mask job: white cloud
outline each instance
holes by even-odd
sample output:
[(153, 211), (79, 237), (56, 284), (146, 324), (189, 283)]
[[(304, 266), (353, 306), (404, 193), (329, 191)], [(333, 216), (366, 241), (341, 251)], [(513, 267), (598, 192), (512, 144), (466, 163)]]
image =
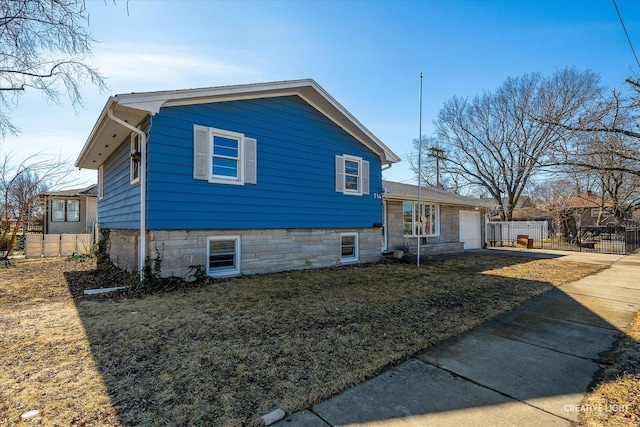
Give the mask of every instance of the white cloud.
[(212, 86), (255, 79), (262, 73), (249, 65), (247, 61), (241, 59), (242, 53), (220, 51), (216, 52), (206, 51), (197, 56), (190, 53), (193, 47), (179, 46), (102, 44), (96, 47), (93, 62), (108, 79), (107, 83), (112, 93), (136, 91), (180, 89), (203, 86)]
[[(21, 129), (18, 135), (7, 135), (4, 141), (0, 140), (0, 158), (10, 152), (14, 164), (30, 156), (41, 153), (58, 158), (67, 159), (73, 164), (82, 148), (109, 95), (120, 93), (181, 89), (242, 83), (263, 80), (263, 75), (257, 69), (265, 69), (254, 56), (245, 52), (233, 51), (214, 51), (210, 48), (201, 49), (202, 56), (194, 56), (190, 51), (199, 50), (195, 47), (104, 43), (96, 46), (91, 63), (107, 77), (108, 93), (99, 94), (95, 87), (88, 85), (83, 92), (86, 106), (75, 109), (64, 99), (60, 105), (47, 101), (36, 90), (25, 93), (12, 116), (13, 123)], [(91, 183), (95, 181), (95, 171), (82, 171), (77, 173), (80, 180)], [(253, 58), (254, 68), (246, 58)]]
[[(16, 167), (23, 161), (27, 164), (32, 164), (37, 161), (56, 162), (62, 161), (72, 167), (87, 136), (84, 132), (62, 128), (58, 129), (49, 128), (45, 129), (27, 129), (18, 136), (10, 136), (0, 143), (0, 151), (3, 157), (8, 155), (10, 168)], [(73, 167), (70, 174), (65, 180), (66, 186), (79, 187), (96, 183), (96, 171), (88, 170), (78, 170)]]

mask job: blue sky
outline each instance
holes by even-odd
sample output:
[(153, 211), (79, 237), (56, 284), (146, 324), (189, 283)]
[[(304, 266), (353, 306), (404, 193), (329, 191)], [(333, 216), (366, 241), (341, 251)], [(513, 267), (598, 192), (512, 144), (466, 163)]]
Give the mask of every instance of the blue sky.
[[(433, 129), (432, 123), (443, 104), (452, 96), (472, 97), (498, 87), (506, 78), (536, 72), (548, 75), (567, 66), (599, 72), (606, 87), (619, 88), (638, 68), (611, 0), (465, 1), (193, 1), (177, 0), (117, 1), (87, 0), (91, 31), (97, 40), (92, 62), (107, 78), (108, 92), (102, 94), (92, 85), (84, 87), (85, 107), (74, 109), (67, 101), (60, 105), (45, 101), (39, 93), (26, 91), (12, 117), (22, 133), (5, 138), (1, 147), (16, 160), (39, 151), (75, 161), (109, 95), (121, 93), (190, 88), (308, 78), (312, 78), (404, 160), (384, 173), (385, 179), (409, 182), (413, 177), (408, 160), (419, 129), (419, 74), (423, 71), (423, 134), (429, 136)], [(638, 54), (640, 54), (640, 1), (618, 0), (617, 4)], [(79, 171), (75, 184), (90, 184), (96, 180), (95, 171)]]

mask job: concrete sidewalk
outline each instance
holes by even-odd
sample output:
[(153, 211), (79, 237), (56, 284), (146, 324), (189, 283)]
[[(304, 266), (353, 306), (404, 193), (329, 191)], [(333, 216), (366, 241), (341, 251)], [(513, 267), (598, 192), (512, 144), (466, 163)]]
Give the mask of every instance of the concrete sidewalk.
[(568, 426), (579, 417), (579, 403), (598, 368), (599, 354), (610, 349), (620, 331), (624, 332), (640, 308), (640, 255), (624, 256), (529, 250), (511, 254), (517, 256), (552, 258), (565, 261), (592, 262), (610, 265), (610, 269), (554, 290), (480, 326), (428, 350), (372, 379), (310, 409), (296, 413), (275, 424), (279, 427), (292, 426), (317, 427), (337, 426), (396, 427), (419, 426)]

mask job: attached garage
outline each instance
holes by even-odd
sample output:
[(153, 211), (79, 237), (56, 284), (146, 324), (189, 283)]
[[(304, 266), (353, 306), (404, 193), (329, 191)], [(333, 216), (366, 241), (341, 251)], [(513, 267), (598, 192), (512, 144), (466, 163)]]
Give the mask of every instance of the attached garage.
[(466, 249), (483, 248), (484, 240), (481, 231), (484, 226), (484, 215), (496, 205), (489, 199), (474, 198), (464, 196), (426, 185), (418, 195), (418, 186), (384, 180), (383, 185), (383, 215), (382, 245), (384, 253), (399, 250), (411, 254), (417, 253), (419, 241), (421, 254), (432, 255), (462, 251)]
[(460, 241), (464, 243), (464, 249), (480, 249), (482, 245), (481, 242), (481, 213), (478, 211), (473, 211), (459, 210), (459, 223)]

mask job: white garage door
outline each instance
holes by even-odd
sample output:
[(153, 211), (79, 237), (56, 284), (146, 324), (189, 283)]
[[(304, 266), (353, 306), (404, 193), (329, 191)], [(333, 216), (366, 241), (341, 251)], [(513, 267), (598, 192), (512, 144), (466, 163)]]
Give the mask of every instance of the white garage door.
[(459, 216), (460, 241), (464, 242), (464, 249), (477, 249), (481, 248), (481, 217), (480, 212), (474, 211), (464, 211), (460, 210)]

